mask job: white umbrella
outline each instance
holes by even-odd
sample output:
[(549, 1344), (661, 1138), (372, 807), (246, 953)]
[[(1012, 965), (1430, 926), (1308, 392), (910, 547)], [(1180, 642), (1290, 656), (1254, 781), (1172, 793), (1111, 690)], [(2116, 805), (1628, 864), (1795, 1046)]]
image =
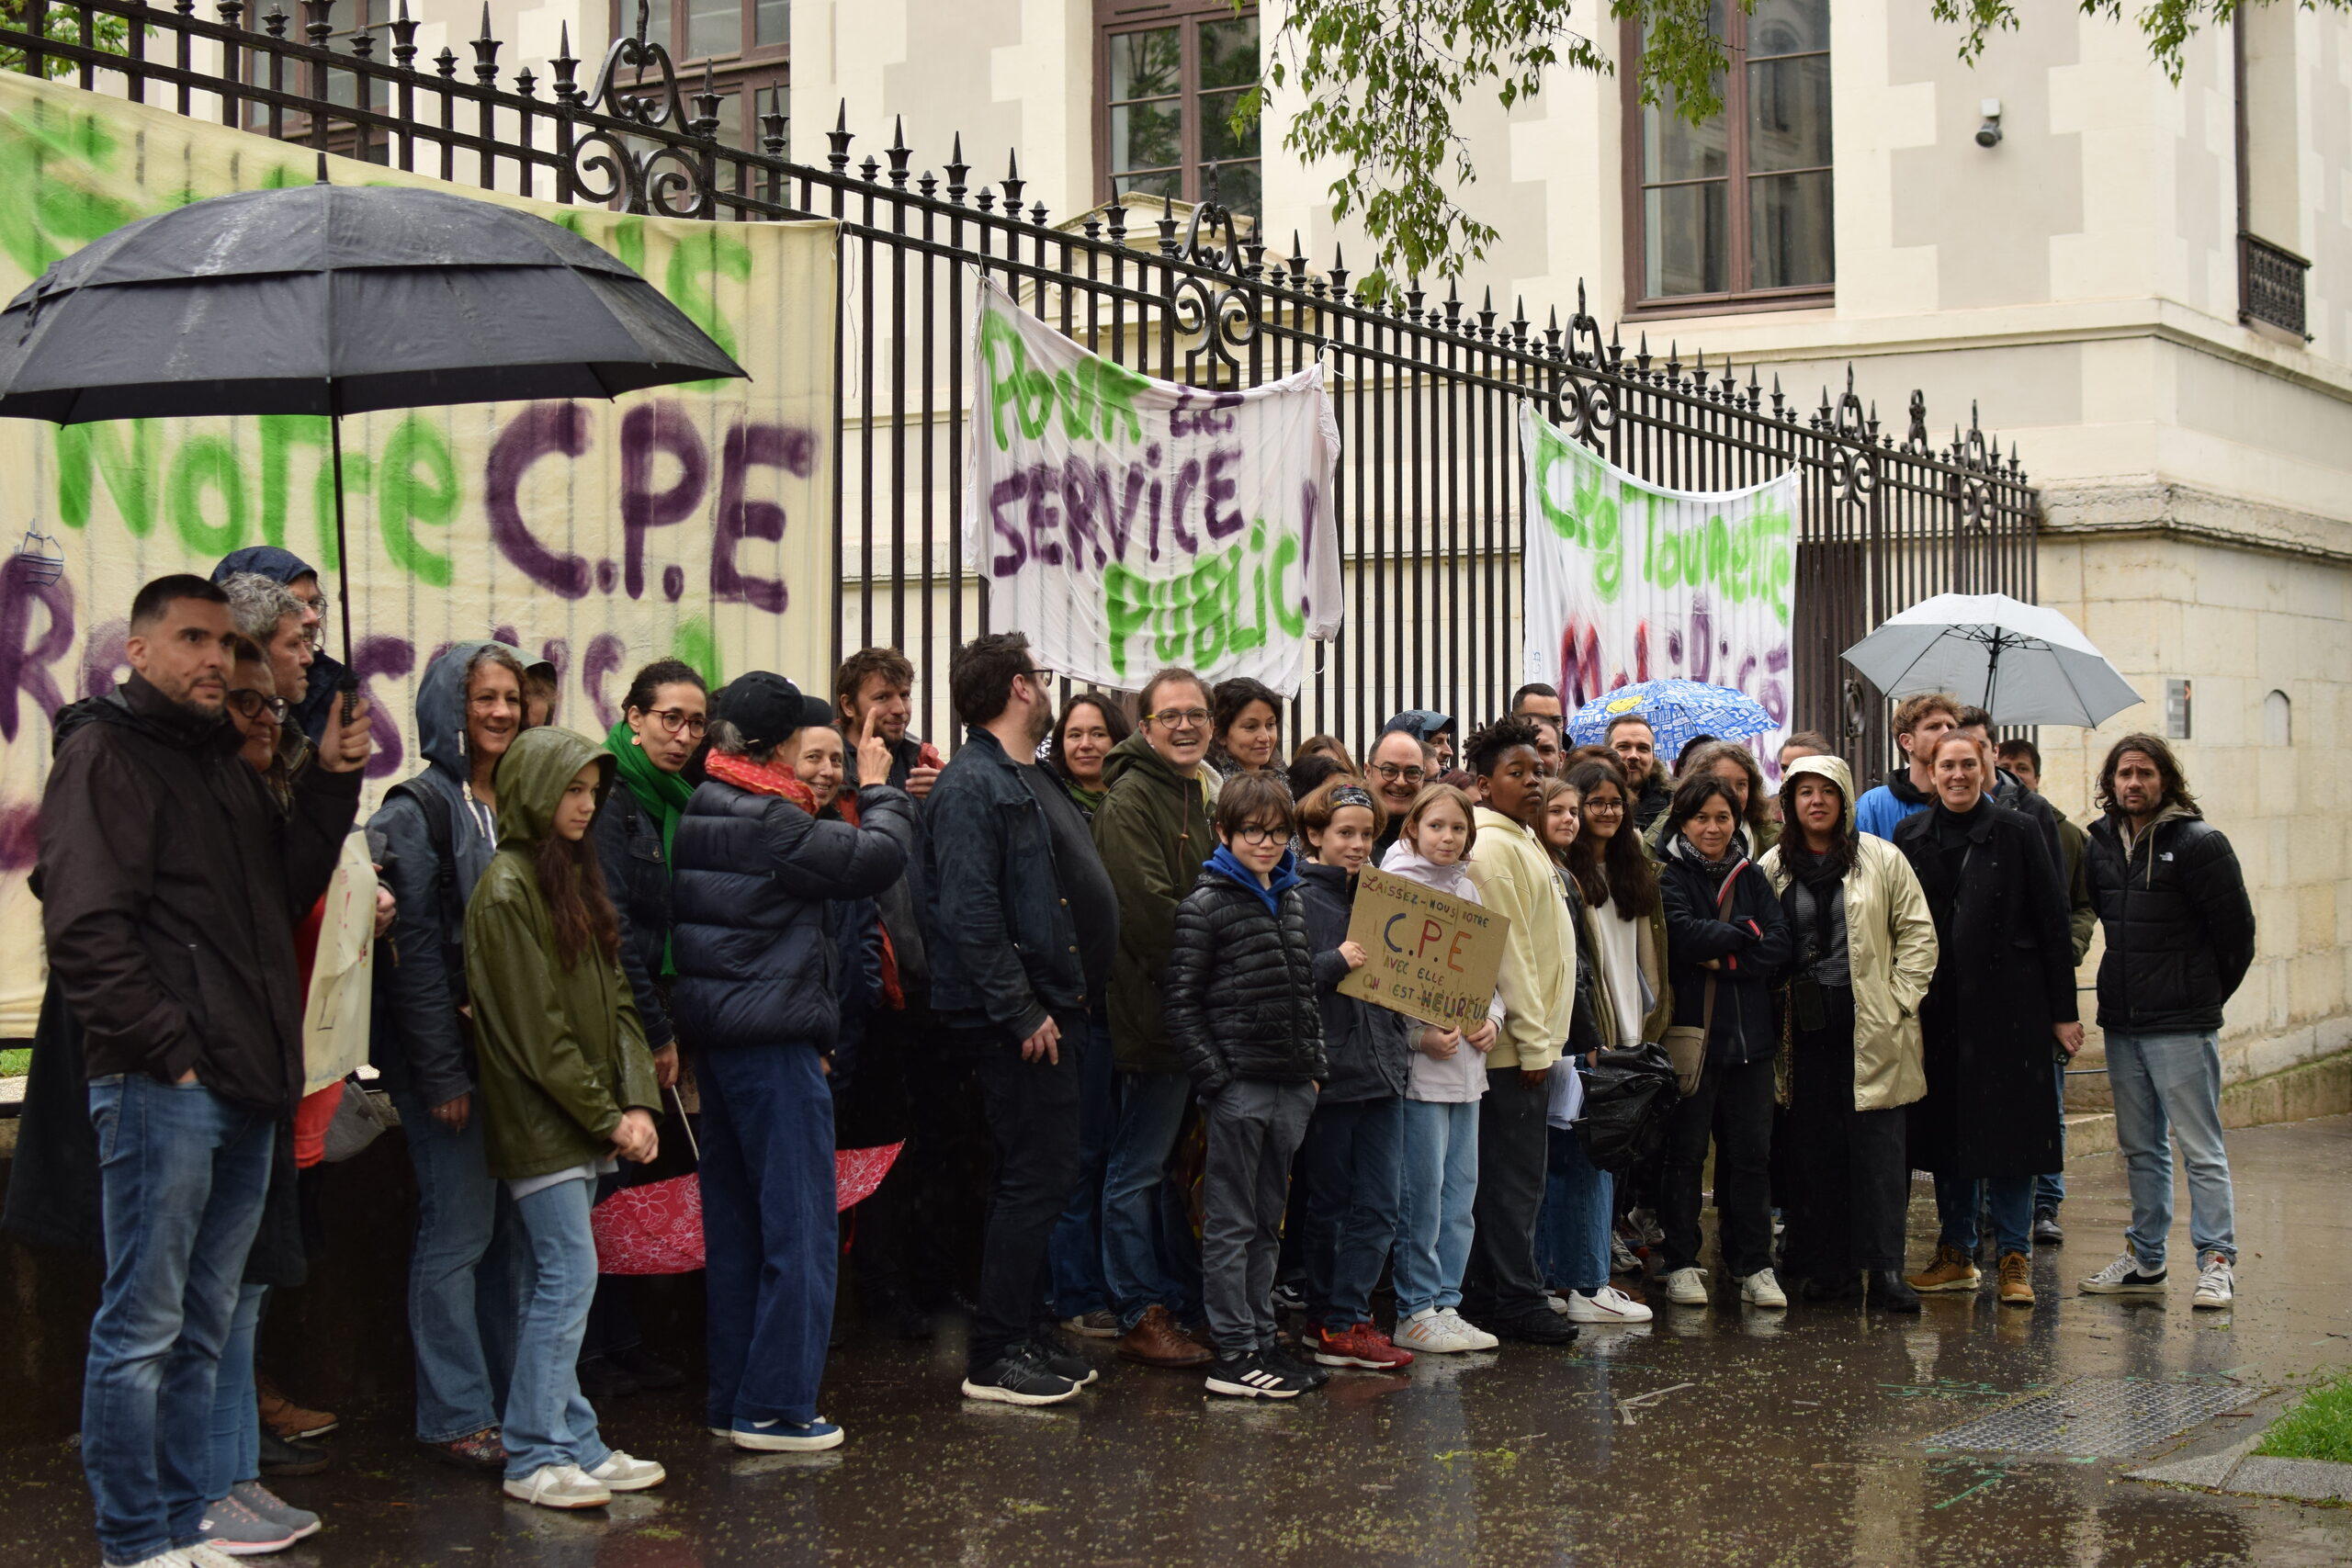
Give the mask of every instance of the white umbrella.
[(1940, 690), (1989, 711), (1996, 724), (2091, 727), (2143, 699), (2062, 613), (2002, 595), (1945, 593), (1929, 598), (1892, 616), (1841, 657), (1891, 698)]

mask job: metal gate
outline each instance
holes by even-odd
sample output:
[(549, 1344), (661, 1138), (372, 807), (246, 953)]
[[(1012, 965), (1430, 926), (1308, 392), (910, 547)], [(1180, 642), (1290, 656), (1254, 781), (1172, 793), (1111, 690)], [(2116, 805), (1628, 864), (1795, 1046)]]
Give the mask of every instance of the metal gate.
[(840, 569), (831, 606), (836, 652), (875, 642), (899, 646), (922, 671), (920, 721), (946, 735), (944, 665), (955, 646), (989, 626), (986, 597), (959, 542), (969, 268), (989, 274), (1055, 328), (1143, 373), (1204, 387), (1251, 386), (1321, 358), (1330, 365), (1345, 445), (1337, 499), (1349, 604), (1346, 631), (1320, 658), (1287, 716), (1292, 735), (1331, 730), (1360, 745), (1399, 706), (1434, 705), (1471, 722), (1500, 711), (1520, 679), (1518, 555), (1523, 519), (1515, 414), (1523, 399), (1634, 475), (1680, 489), (1730, 489), (1797, 467), (1802, 494), (1790, 722), (1826, 732), (1867, 775), (1887, 756), (1883, 704), (1840, 665), (1837, 652), (1894, 610), (1945, 589), (2034, 596), (2037, 501), (2012, 451), (2005, 461), (1974, 428), (1936, 447), (1917, 392), (1899, 442), (1851, 389), (1808, 410), (1749, 375), (1626, 346), (1577, 303), (1567, 317), (1518, 301), (1362, 288), (1344, 265), (1281, 255), (1219, 206), (1104, 207), (1060, 223), (1025, 195), (1014, 156), (1001, 179), (975, 181), (959, 138), (944, 160), (925, 167), (900, 138), (859, 158), (844, 107), (821, 165), (787, 160), (782, 115), (763, 116), (761, 152), (721, 144), (717, 95), (682, 92), (664, 49), (639, 35), (617, 40), (587, 86), (567, 43), (542, 77), (524, 67), (502, 87), (497, 39), (474, 39), (469, 81), (451, 50), (419, 67), (413, 20), (392, 21), (389, 61), (365, 30), (333, 51), (334, 0), (303, 0), (302, 42), (277, 6), (251, 27), (241, 0), (218, 0), (215, 19), (130, 0), (26, 0), (21, 28), (0, 28), (26, 66), (262, 133), (486, 187), (719, 221), (829, 215), (841, 222), (835, 486)]

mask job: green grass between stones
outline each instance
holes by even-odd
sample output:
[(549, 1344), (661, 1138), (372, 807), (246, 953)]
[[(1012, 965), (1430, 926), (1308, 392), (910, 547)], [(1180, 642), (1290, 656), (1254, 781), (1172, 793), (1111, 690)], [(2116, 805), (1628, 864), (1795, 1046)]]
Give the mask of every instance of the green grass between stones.
[(2352, 1374), (2314, 1389), (2268, 1428), (2253, 1452), (2257, 1456), (2325, 1461), (2352, 1463)]

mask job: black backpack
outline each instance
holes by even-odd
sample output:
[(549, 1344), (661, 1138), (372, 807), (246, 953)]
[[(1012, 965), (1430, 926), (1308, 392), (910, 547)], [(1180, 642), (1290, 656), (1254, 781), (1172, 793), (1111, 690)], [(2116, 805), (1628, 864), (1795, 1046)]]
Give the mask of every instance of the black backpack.
[(1578, 1064), (1584, 1092), (1583, 1109), (1574, 1128), (1592, 1166), (1615, 1174), (1630, 1170), (1655, 1156), (1664, 1142), (1668, 1115), (1680, 1097), (1672, 1064), (1663, 1045), (1644, 1042), (1633, 1047), (1600, 1051), (1589, 1066)]

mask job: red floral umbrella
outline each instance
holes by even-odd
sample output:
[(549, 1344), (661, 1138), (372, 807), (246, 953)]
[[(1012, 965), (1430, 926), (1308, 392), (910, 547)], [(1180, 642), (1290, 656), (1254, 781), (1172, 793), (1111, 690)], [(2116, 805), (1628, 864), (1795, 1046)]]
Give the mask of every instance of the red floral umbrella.
[[(698, 1174), (689, 1174), (623, 1190), (596, 1205), (591, 1216), (601, 1273), (626, 1275), (664, 1275), (694, 1271), (705, 1267), (705, 1247)], [(882, 1146), (836, 1151), (837, 1211), (847, 1209), (873, 1194), (903, 1148), (903, 1142)], [(679, 1121), (698, 1160), (700, 1153), (681, 1103)]]

